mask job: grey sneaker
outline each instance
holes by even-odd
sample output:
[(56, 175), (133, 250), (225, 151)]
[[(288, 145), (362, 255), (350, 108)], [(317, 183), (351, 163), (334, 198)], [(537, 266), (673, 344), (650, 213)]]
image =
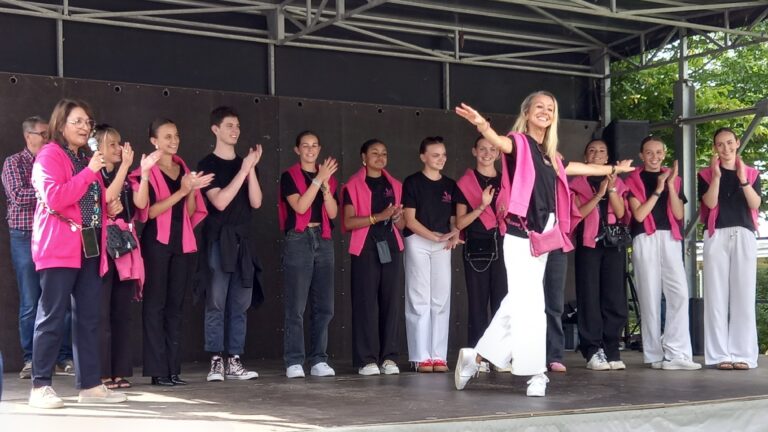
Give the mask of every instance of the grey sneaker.
[(233, 355), (228, 359), (225, 371), (226, 378), (229, 379), (244, 380), (248, 380), (258, 378), (258, 373), (254, 371), (250, 371), (245, 368), (242, 363), (239, 355)]
[(626, 368), (626, 364), (621, 360), (618, 360), (614, 361), (610, 361), (609, 364), (611, 370), (625, 370)]
[(19, 378), (22, 379), (30, 379), (31, 377), (32, 369), (32, 365), (31, 361), (26, 361), (28, 362), (25, 362), (23, 367), (19, 374)]
[(211, 357), (210, 370), (207, 376), (206, 380), (209, 382), (217, 382), (224, 381), (224, 369), (223, 360), (221, 356), (215, 355)]
[(28, 402), (29, 406), (36, 408), (49, 409), (62, 408), (64, 405), (63, 400), (59, 397), (51, 386), (44, 386), (31, 389), (30, 396)]
[(105, 385), (102, 384), (88, 389), (80, 390), (78, 400), (79, 403), (120, 403), (127, 400), (127, 396), (123, 393), (115, 392), (107, 388)]
[(55, 376), (75, 376), (75, 369), (74, 364), (72, 359), (67, 359), (55, 365)]
[(386, 375), (395, 375), (400, 373), (399, 367), (397, 365), (393, 360), (385, 360), (382, 364), (380, 370)]

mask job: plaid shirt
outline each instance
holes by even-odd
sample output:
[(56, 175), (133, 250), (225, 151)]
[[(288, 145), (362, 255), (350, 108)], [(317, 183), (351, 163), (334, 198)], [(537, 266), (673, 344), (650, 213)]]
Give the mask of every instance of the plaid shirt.
[(31, 182), (32, 169), (34, 157), (26, 147), (24, 150), (8, 157), (3, 164), (2, 175), (2, 181), (8, 202), (7, 209), (7, 218), (9, 228), (14, 229), (32, 231), (34, 212), (37, 201), (36, 194)]

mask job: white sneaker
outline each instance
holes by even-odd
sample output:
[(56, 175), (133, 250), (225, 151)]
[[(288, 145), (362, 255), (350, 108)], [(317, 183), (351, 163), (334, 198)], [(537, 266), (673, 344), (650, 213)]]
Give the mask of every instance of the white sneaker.
[(399, 367), (397, 365), (393, 360), (386, 360), (382, 363), (381, 367), (381, 371), (386, 375), (395, 375), (400, 373)]
[(697, 370), (702, 368), (701, 364), (693, 362), (692, 360), (685, 358), (676, 358), (678, 359), (667, 360), (663, 361), (661, 369), (666, 370)]
[(78, 401), (80, 403), (119, 403), (127, 401), (127, 396), (123, 393), (115, 392), (107, 388), (105, 385), (102, 384), (85, 390), (80, 390)]
[(480, 365), (476, 362), (477, 352), (472, 348), (462, 348), (459, 353), (454, 374), (455, 384), (456, 390), (463, 390), (470, 379), (478, 375)]
[(381, 373), (379, 367), (374, 363), (370, 363), (365, 366), (358, 369), (360, 370), (358, 371), (359, 375), (371, 376), (372, 375), (378, 375)]
[(303, 378), (305, 377), (305, 373), (303, 369), (302, 365), (298, 364), (290, 366), (286, 369), (286, 377), (289, 378)]
[(62, 408), (64, 405), (63, 400), (59, 397), (51, 386), (44, 386), (31, 389), (30, 396), (28, 402), (29, 406), (36, 408), (49, 409)]
[(615, 360), (617, 361), (610, 361), (609, 364), (611, 370), (625, 370), (626, 366), (624, 362), (620, 360)]
[(528, 385), (526, 394), (530, 397), (545, 397), (547, 384), (549, 380), (546, 374), (542, 373), (534, 376), (527, 382)]
[(586, 368), (591, 370), (600, 371), (610, 370), (611, 368), (608, 362), (602, 349), (596, 351), (587, 363)]
[(321, 362), (312, 366), (310, 374), (313, 376), (322, 377), (326, 377), (335, 376), (335, 372), (333, 368), (332, 368), (325, 362)]
[(489, 362), (485, 361), (481, 361), (479, 366), (478, 371), (480, 373), (490, 373), (490, 366)]
[(662, 369), (662, 368), (664, 361), (657, 361), (651, 363), (650, 366), (653, 369), (658, 370)]

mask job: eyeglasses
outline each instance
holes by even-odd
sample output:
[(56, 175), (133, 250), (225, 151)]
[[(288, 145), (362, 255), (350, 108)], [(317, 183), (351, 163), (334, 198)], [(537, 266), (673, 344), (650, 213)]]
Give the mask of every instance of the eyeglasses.
[(35, 135), (39, 135), (40, 137), (44, 139), (48, 139), (50, 135), (49, 134), (47, 131), (39, 132), (41, 131), (28, 131), (27, 133)]
[(91, 128), (92, 130), (95, 125), (95, 121), (91, 119), (76, 118), (78, 119), (71, 120), (67, 120), (66, 122), (75, 126), (76, 127), (87, 126), (90, 130)]

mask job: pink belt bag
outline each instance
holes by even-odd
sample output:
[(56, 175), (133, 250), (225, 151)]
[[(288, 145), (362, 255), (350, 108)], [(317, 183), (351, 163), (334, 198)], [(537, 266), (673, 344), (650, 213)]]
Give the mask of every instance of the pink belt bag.
[(528, 230), (527, 225), (523, 219), (518, 216), (522, 226), (528, 236), (530, 245), (531, 256), (538, 257), (554, 250), (559, 249), (564, 247), (564, 245), (560, 228), (556, 221), (550, 229), (540, 233)]

